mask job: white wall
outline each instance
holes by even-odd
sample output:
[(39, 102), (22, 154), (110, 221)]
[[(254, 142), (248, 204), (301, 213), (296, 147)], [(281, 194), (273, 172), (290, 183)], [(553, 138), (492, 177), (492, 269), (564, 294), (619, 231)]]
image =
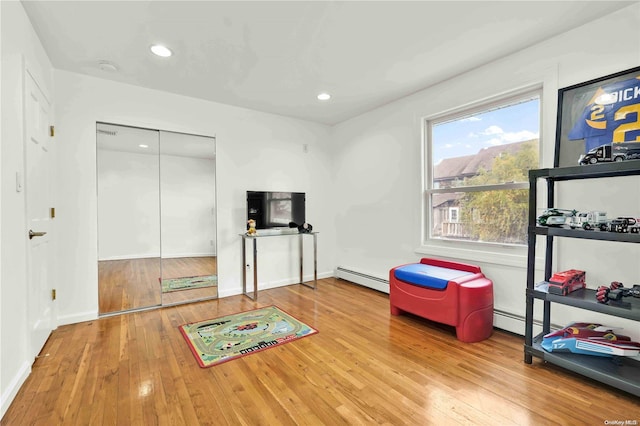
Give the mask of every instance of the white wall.
[[(60, 235), (58, 257), (59, 270), (64, 272), (59, 291), (59, 324), (65, 324), (95, 318), (98, 310), (97, 273), (96, 125), (96, 121), (216, 137), (217, 219), (217, 248), (220, 297), (241, 293), (241, 242), (238, 234), (245, 230), (246, 190), (274, 190), (307, 192), (307, 219), (321, 233), (318, 242), (318, 270), (322, 276), (331, 276), (334, 263), (333, 199), (330, 184), (331, 180), (328, 150), (329, 129), (325, 126), (283, 117), (113, 82), (63, 71), (55, 70), (56, 86), (58, 163), (59, 185), (66, 190), (60, 194), (57, 221)], [(286, 236), (261, 243), (259, 278), (264, 287), (295, 282), (297, 259), (297, 245), (292, 245)], [(311, 273), (312, 259), (309, 255), (305, 261), (305, 270)], [(302, 152), (305, 144), (310, 148), (308, 153)]]
[[(532, 85), (543, 85), (542, 120), (542, 159), (544, 167), (553, 167), (557, 94), (559, 88), (637, 66), (640, 62), (640, 5), (636, 4), (621, 11), (547, 41), (444, 82), (335, 126), (332, 141), (337, 193), (335, 199), (338, 208), (336, 216), (336, 266), (386, 279), (390, 267), (428, 256), (450, 258), (478, 264), (494, 282), (495, 309), (511, 315), (496, 316), (496, 325), (520, 333), (524, 331), (522, 322), (508, 319), (512, 315), (522, 317), (525, 311), (526, 251), (487, 247), (478, 252), (476, 245), (449, 243), (421, 246), (422, 155), (422, 119), (505, 92)], [(561, 251), (555, 270), (585, 267), (592, 287), (618, 279), (631, 283), (637, 282), (640, 270), (637, 260), (640, 254), (640, 246), (631, 244), (607, 245), (589, 244), (566, 240), (558, 245)], [(582, 183), (581, 189), (569, 188), (557, 190), (562, 207), (599, 209), (605, 207), (612, 214), (637, 215), (640, 210), (638, 178), (623, 179), (612, 191), (610, 182)], [(598, 320), (595, 314), (553, 306), (552, 323), (563, 324), (575, 320)], [(638, 335), (637, 323), (607, 318), (607, 322), (621, 323)], [(622, 266), (612, 271), (612, 262)]]
[[(25, 13), (20, 2), (0, 2), (2, 71), (1, 76), (1, 103), (2, 113), (0, 159), (1, 179), (0, 200), (2, 207), (0, 227), (0, 242), (3, 248), (1, 255), (0, 296), (0, 387), (1, 417), (30, 371), (32, 359), (29, 359), (29, 335), (26, 316), (27, 308), (26, 233), (24, 192), (16, 192), (16, 173), (20, 172), (24, 176), (23, 102), (23, 62), (36, 76), (45, 92), (51, 93), (53, 86), (51, 75), (52, 66)], [(54, 234), (55, 220), (51, 226)]]
[(160, 257), (160, 209), (159, 156), (156, 149), (156, 154), (147, 154), (99, 149), (97, 157), (98, 189), (98, 260), (106, 260)]
[[(57, 187), (65, 189), (56, 194), (57, 271), (53, 281), (58, 289), (58, 323), (65, 324), (97, 317), (97, 245), (96, 146), (95, 125), (97, 121), (213, 136), (217, 136), (217, 173), (219, 282), (221, 297), (241, 292), (239, 233), (245, 229), (245, 190), (303, 191), (307, 193), (307, 219), (319, 232), (319, 270), (322, 276), (331, 275), (335, 264), (384, 278), (392, 266), (419, 258), (424, 254), (476, 261), (495, 283), (496, 309), (522, 316), (524, 312), (524, 253), (476, 253), (457, 247), (421, 247), (421, 118), (530, 83), (544, 83), (542, 144), (543, 166), (552, 166), (557, 88), (636, 66), (640, 63), (640, 8), (637, 4), (603, 19), (353, 119), (334, 128), (84, 76), (56, 70), (52, 80), (49, 61), (19, 2), (0, 2), (0, 24), (2, 64), (0, 175), (2, 213), (0, 217), (0, 344), (0, 395), (3, 414), (30, 370), (27, 323), (24, 194), (15, 192), (15, 174), (24, 168), (22, 116), (22, 64), (23, 58), (51, 93), (55, 81), (57, 168)], [(639, 247), (618, 245), (563, 247), (556, 268), (583, 267), (598, 280), (637, 280)], [(270, 286), (295, 281), (295, 260), (282, 262), (297, 245), (292, 238), (261, 239), (261, 278)], [(558, 192), (566, 205), (586, 206), (585, 190), (601, 203), (611, 203), (610, 213), (639, 211), (638, 180), (626, 179), (627, 191), (610, 192), (610, 187), (567, 188)], [(584, 318), (584, 311), (554, 309), (554, 323)], [(608, 261), (613, 256), (619, 266), (610, 274)], [(303, 153), (302, 145), (308, 145), (309, 153)], [(613, 193), (604, 200), (600, 194)], [(311, 259), (304, 264), (309, 271)]]
[(215, 185), (215, 159), (187, 157), (161, 154), (161, 176), (160, 180), (161, 196), (161, 245), (163, 258), (174, 257), (211, 256), (216, 255), (216, 229), (215, 212), (216, 208)]
[(165, 144), (172, 150), (179, 149), (182, 141), (210, 144), (213, 154), (215, 139), (163, 132), (162, 150), (159, 149), (159, 131), (135, 129), (151, 133), (145, 142), (151, 147), (144, 150), (116, 150), (106, 147), (111, 136), (97, 135), (97, 139), (106, 138), (102, 145), (98, 143), (97, 159), (98, 255), (99, 260), (108, 260), (159, 257), (162, 251), (162, 257), (215, 256), (216, 249), (215, 159), (165, 154)]

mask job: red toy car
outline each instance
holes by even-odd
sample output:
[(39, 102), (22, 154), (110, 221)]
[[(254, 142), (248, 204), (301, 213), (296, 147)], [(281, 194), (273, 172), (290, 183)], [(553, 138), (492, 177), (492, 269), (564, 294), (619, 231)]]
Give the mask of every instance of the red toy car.
[(554, 273), (554, 274), (549, 280), (548, 292), (552, 294), (556, 294), (565, 296), (572, 292), (586, 287), (585, 278), (585, 272), (578, 270), (572, 269), (566, 271)]

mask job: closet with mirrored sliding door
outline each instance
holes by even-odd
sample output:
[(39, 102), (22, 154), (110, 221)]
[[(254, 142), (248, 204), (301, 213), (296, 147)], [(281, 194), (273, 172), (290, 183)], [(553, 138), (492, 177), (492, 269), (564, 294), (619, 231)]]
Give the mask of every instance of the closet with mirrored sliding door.
[(99, 312), (103, 315), (214, 298), (218, 296), (216, 216), (215, 138), (181, 133), (103, 123), (98, 123), (96, 131), (97, 148), (98, 262)]

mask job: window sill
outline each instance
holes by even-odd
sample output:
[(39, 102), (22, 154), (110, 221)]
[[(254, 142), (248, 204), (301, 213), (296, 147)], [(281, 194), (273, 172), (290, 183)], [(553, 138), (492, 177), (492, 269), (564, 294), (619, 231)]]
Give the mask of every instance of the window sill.
[(415, 249), (415, 253), (422, 255), (428, 255), (439, 256), (457, 259), (464, 261), (469, 261), (521, 268), (527, 268), (527, 246), (503, 246), (496, 244), (470, 243), (461, 243), (457, 241), (434, 241), (432, 240)]

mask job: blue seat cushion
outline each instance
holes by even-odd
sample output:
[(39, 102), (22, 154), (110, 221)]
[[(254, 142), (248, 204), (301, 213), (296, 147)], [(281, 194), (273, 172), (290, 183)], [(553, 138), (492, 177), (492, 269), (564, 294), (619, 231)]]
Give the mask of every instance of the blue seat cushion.
[(470, 272), (463, 271), (418, 263), (398, 267), (394, 272), (395, 278), (404, 282), (420, 286), (437, 289), (445, 289), (449, 281), (471, 274)]

